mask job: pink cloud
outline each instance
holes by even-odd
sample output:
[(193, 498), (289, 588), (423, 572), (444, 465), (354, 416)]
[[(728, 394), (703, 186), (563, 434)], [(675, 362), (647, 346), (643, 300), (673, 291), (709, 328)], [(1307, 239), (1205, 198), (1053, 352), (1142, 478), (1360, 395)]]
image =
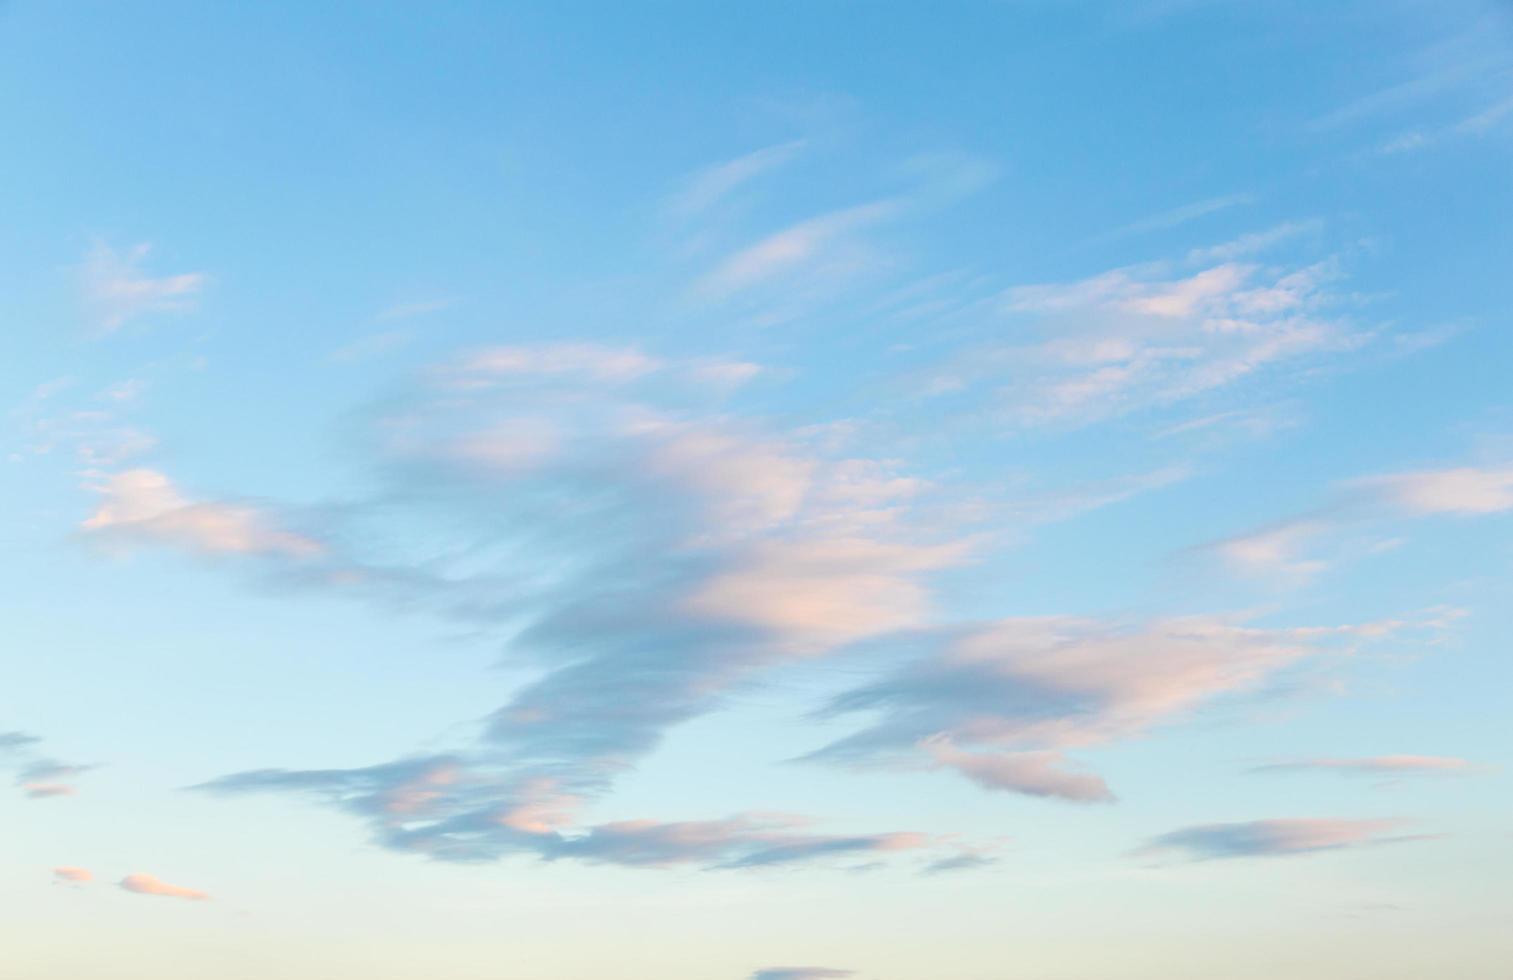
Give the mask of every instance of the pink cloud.
[(117, 884), (121, 889), (138, 894), (162, 897), (176, 898), (194, 901), (210, 901), (210, 896), (202, 891), (166, 883), (149, 874), (137, 873), (126, 876)]
[(71, 866), (62, 866), (51, 869), (55, 879), (60, 882), (79, 884), (87, 883), (93, 880), (93, 874), (88, 870), (83, 868)]

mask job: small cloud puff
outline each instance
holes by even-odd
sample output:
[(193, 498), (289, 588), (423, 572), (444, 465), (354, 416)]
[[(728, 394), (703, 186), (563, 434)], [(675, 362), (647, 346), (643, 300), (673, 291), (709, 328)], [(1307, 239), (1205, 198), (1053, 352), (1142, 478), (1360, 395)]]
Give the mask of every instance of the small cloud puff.
[(119, 888), (137, 894), (161, 897), (175, 898), (193, 901), (210, 901), (210, 896), (205, 892), (164, 882), (149, 874), (137, 873), (126, 876), (117, 883)]
[(51, 869), (55, 880), (60, 883), (79, 884), (87, 883), (93, 881), (93, 874), (88, 870), (83, 868), (71, 866), (62, 866)]

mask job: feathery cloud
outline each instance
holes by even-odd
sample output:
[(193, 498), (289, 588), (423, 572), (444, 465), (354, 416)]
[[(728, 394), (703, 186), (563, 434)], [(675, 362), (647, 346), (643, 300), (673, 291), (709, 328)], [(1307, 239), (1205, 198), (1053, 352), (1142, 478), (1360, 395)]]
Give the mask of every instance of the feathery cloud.
[(29, 799), (43, 799), (70, 796), (76, 792), (71, 780), (94, 767), (62, 762), (40, 754), (37, 750), (42, 741), (41, 737), (18, 731), (0, 732), (0, 770), (9, 769), (16, 773), (15, 783)]
[(1135, 736), (1158, 724), (1171, 722), (1221, 695), (1254, 688), (1285, 667), (1323, 651), (1328, 641), (1368, 635), (1378, 628), (1258, 629), (1203, 616), (1162, 620), (1138, 626), (1067, 617), (1004, 620), (961, 631), (946, 641), (942, 651), (836, 698), (822, 712), (828, 717), (862, 712), (873, 719), (864, 728), (808, 756), (812, 760), (851, 765), (876, 762), (952, 769), (985, 788), (1087, 803), (1112, 800), (1112, 792), (1099, 776), (1077, 771), (1064, 752)]
[(1402, 821), (1394, 819), (1351, 820), (1310, 818), (1297, 818), (1197, 825), (1159, 835), (1135, 852), (1137, 856), (1175, 855), (1196, 861), (1260, 857), (1296, 856), (1330, 851), (1430, 839), (1429, 835), (1390, 835), (1390, 831), (1402, 826)]
[(1499, 467), (1466, 467), (1408, 472), (1375, 477), (1360, 481), (1362, 487), (1377, 492), (1394, 504), (1416, 514), (1489, 515), (1513, 510), (1513, 466)]
[(102, 242), (97, 242), (91, 250), (84, 265), (83, 280), (87, 304), (102, 329), (108, 332), (117, 330), (131, 320), (153, 313), (190, 311), (195, 308), (195, 299), (208, 279), (203, 273), (185, 273), (153, 278), (139, 270), (151, 251), (149, 244), (140, 244), (121, 255)]
[[(380, 446), (398, 483), (390, 499), (410, 501), (417, 519), (435, 520), (435, 503), (445, 504), (447, 542), (462, 528), (455, 564), (444, 552), (363, 554), (349, 543), (368, 541), (362, 505), (328, 512), (359, 523), (321, 535), (334, 544), (315, 556), (280, 554), (272, 572), (284, 582), (424, 607), (501, 633), (515, 662), (541, 668), (489, 716), (479, 739), (453, 753), (347, 770), (281, 770), (235, 774), (206, 785), (217, 792), (300, 792), (365, 820), (379, 845), (449, 860), (486, 860), (517, 853), (633, 864), (662, 845), (700, 866), (744, 867), (895, 849), (915, 837), (822, 835), (787, 830), (752, 821), (579, 825), (576, 813), (658, 745), (668, 729), (717, 708), (730, 690), (766, 670), (836, 653), (859, 641), (924, 623), (931, 614), (929, 576), (968, 557), (960, 537), (916, 521), (911, 508), (925, 487), (881, 461), (833, 456), (805, 436), (684, 410), (662, 376), (688, 367), (624, 352), (557, 345), (487, 351), (423, 376), (429, 382), (379, 422)], [(709, 844), (702, 852), (690, 840), (707, 832)]]
[(155, 470), (140, 468), (114, 473), (95, 489), (104, 497), (96, 512), (80, 525), (88, 532), (107, 534), (119, 540), (164, 542), (200, 553), (269, 554), (295, 558), (308, 558), (320, 554), (323, 546), (312, 538), (281, 528), (259, 509), (245, 504), (221, 502), (197, 502), (184, 498), (168, 477)]
[(195, 901), (210, 901), (210, 896), (202, 891), (175, 885), (164, 882), (149, 874), (135, 873), (122, 878), (118, 883), (118, 887), (126, 891), (142, 895), (173, 898)]
[(70, 866), (62, 866), (51, 869), (56, 882), (74, 884), (84, 884), (93, 880), (93, 874), (88, 870), (83, 868)]
[(806, 140), (795, 140), (762, 148), (699, 171), (673, 199), (674, 211), (687, 215), (703, 212), (725, 199), (742, 186), (792, 161), (805, 148)]
[(1354, 758), (1336, 758), (1326, 757), (1290, 760), (1253, 767), (1247, 772), (1256, 773), (1275, 773), (1316, 771), (1335, 772), (1348, 775), (1393, 776), (1453, 773), (1464, 772), (1471, 768), (1471, 762), (1455, 757), (1416, 755), (1386, 755), (1381, 756)]

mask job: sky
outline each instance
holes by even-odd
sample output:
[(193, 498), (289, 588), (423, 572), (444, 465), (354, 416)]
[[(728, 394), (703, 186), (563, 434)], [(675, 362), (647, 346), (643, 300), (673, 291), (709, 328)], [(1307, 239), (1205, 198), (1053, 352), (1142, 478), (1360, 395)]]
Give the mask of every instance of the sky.
[(1505, 977), (1513, 852), (1510, 718), (1513, 540), (1513, 5), (1492, 0), (1005, 0), (995, 3), (17, 3), (0, 6), (0, 411), (0, 932), (7, 980), (824, 980), (1403, 980)]

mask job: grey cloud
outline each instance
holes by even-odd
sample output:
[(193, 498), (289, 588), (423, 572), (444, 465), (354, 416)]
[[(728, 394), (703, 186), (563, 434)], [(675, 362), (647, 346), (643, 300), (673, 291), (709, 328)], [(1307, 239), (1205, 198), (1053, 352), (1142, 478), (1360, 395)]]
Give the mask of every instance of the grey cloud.
[(1140, 856), (1174, 855), (1197, 861), (1220, 859), (1291, 856), (1361, 847), (1432, 839), (1427, 835), (1392, 835), (1388, 832), (1402, 825), (1402, 821), (1393, 819), (1353, 820), (1305, 818), (1301, 819), (1278, 819), (1199, 825), (1180, 829), (1153, 838), (1135, 853)]
[(1372, 629), (1290, 630), (1259, 629), (1196, 616), (1134, 625), (1075, 618), (1018, 619), (980, 625), (943, 638), (938, 651), (873, 682), (836, 697), (820, 713), (825, 717), (862, 714), (869, 724), (808, 756), (810, 760), (852, 766), (878, 763), (953, 770), (986, 788), (1087, 803), (1111, 801), (1113, 793), (1099, 776), (1079, 771), (1066, 752), (1129, 737), (1181, 717), (1219, 696), (1256, 687), (1287, 666), (1327, 648), (1329, 641), (1370, 633)]
[[(478, 739), (454, 752), (346, 770), (267, 770), (229, 775), (202, 787), (219, 793), (292, 792), (367, 820), (380, 845), (446, 860), (492, 860), (512, 853), (638, 865), (663, 839), (701, 824), (601, 825), (575, 831), (574, 811), (656, 748), (669, 728), (714, 709), (734, 686), (773, 666), (824, 655), (916, 622), (924, 613), (925, 576), (955, 559), (960, 549), (923, 539), (904, 515), (916, 485), (867, 460), (831, 460), (795, 436), (769, 433), (725, 419), (703, 420), (654, 401), (667, 387), (645, 382), (663, 363), (631, 352), (559, 344), (547, 350), (515, 348), (460, 360), (467, 369), (435, 372), (426, 386), (383, 408), (373, 427), (388, 491), (372, 501), (331, 508), (319, 553), (288, 554), (271, 576), (276, 588), (321, 590), (447, 617), (499, 638), (511, 665), (540, 670), (485, 719)], [(902, 838), (787, 834), (730, 827), (702, 850), (679, 838), (679, 852), (702, 866), (753, 867), (888, 850)], [(428, 533), (393, 534), (397, 517)], [(549, 827), (535, 819), (544, 807), (561, 811)], [(516, 452), (515, 438), (530, 438), (529, 452)]]

